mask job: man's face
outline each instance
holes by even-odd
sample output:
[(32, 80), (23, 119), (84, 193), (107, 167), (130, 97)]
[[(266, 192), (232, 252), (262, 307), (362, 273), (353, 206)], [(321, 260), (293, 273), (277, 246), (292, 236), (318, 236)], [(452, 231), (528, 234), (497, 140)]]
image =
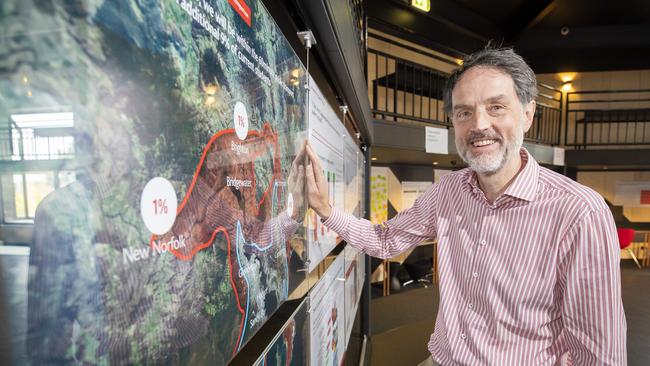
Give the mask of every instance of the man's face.
[(497, 69), (489, 67), (477, 66), (465, 72), (452, 90), (452, 120), (455, 131), (455, 141), (458, 152), (462, 158), (472, 169), (478, 173), (490, 175), (497, 173), (509, 162), (513, 159), (519, 159), (519, 151), (523, 142), (524, 133), (530, 128), (535, 108), (535, 102), (531, 101), (526, 107), (522, 105), (516, 94), (512, 77)]

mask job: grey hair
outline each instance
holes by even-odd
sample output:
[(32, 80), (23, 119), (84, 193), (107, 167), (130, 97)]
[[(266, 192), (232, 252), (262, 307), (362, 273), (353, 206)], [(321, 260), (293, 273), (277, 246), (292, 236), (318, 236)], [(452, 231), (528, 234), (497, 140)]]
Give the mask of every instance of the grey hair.
[(521, 56), (514, 52), (513, 48), (496, 48), (492, 47), (488, 44), (485, 49), (474, 53), (468, 56), (464, 61), (462, 65), (453, 72), (447, 80), (443, 91), (444, 109), (448, 116), (451, 116), (452, 106), (452, 93), (453, 89), (464, 73), (471, 68), (480, 66), (487, 67), (491, 67), (503, 72), (511, 77), (514, 83), (515, 91), (523, 106), (536, 98), (538, 93), (536, 77), (534, 72)]

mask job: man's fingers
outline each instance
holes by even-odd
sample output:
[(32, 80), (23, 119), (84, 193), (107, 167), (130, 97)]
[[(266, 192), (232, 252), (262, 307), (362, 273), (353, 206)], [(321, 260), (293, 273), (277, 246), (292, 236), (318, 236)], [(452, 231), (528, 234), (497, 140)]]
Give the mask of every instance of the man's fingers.
[(319, 193), (318, 187), (316, 183), (315, 176), (313, 169), (313, 166), (310, 162), (305, 169), (305, 178), (307, 183), (307, 187), (308, 193)]
[(307, 144), (306, 147), (306, 152), (310, 160), (313, 167), (314, 172), (315, 182), (320, 183), (322, 180), (322, 167), (320, 163), (320, 160), (313, 150), (309, 144)]
[(293, 167), (296, 168), (300, 165), (301, 161), (305, 159), (305, 153), (306, 139), (302, 144), (295, 157), (292, 164)]
[(295, 181), (298, 186), (300, 186), (304, 185), (305, 173), (305, 169), (304, 165), (300, 165), (298, 171)]

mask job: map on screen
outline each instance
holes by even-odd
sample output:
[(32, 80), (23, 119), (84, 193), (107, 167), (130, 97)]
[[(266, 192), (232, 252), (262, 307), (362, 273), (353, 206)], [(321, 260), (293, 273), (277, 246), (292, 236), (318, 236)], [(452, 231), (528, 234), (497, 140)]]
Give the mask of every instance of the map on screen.
[(168, 362), (203, 365), (227, 363), (255, 333), (304, 278), (304, 228), (291, 220), (303, 210), (302, 185), (292, 167), (306, 129), (304, 76), (306, 70), (265, 8), (258, 0), (120, 0), (85, 2), (8, 0), (0, 8), (4, 53), (0, 54), (0, 120), (9, 121), (0, 132), (11, 137), (11, 144), (0, 146), (0, 154), (13, 162), (3, 169), (3, 189), (19, 192), (21, 180), (37, 171), (46, 183), (27, 198), (34, 204), (5, 203), (4, 212), (34, 223), (27, 286), (28, 308), (25, 345), (31, 364), (138, 364)]

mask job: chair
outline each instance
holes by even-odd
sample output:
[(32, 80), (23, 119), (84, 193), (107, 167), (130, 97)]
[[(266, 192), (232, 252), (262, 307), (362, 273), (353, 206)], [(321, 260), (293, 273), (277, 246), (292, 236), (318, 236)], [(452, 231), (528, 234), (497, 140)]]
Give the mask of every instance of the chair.
[(626, 249), (631, 256), (640, 270), (642, 267), (633, 251), (629, 248), (634, 238), (635, 233), (633, 229), (627, 228), (617, 228), (617, 232), (619, 241), (620, 248), (621, 250)]

